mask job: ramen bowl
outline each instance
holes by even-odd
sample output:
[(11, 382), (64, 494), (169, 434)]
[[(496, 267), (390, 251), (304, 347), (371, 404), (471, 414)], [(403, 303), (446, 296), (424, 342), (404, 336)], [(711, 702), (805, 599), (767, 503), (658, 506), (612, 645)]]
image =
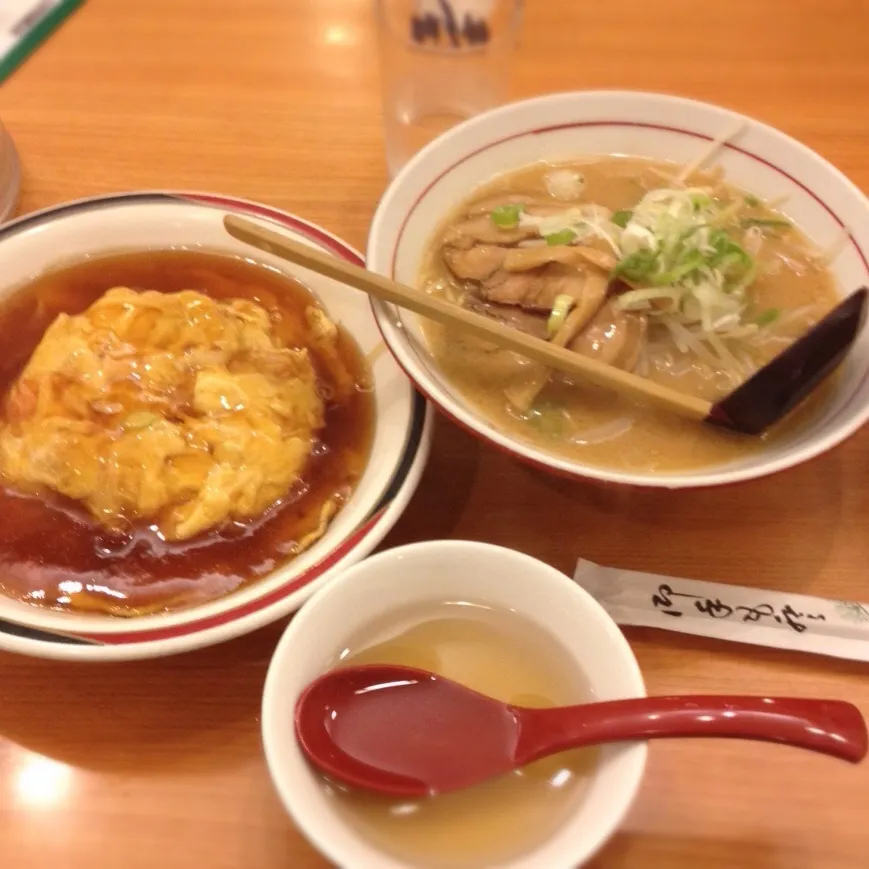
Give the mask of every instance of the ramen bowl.
[[(262, 711), (262, 729), (266, 759), (274, 785), (286, 809), (299, 829), (334, 865), (356, 869), (398, 869), (419, 863), (390, 851), (390, 842), (374, 841), (351, 822), (324, 785), (323, 779), (307, 762), (292, 727), (296, 702), (306, 685), (333, 665), (354, 637), (376, 623), (386, 631), (394, 630), (406, 608), (442, 601), (468, 601), (520, 614), (566, 654), (574, 669), (582, 674), (587, 699), (606, 700), (646, 696), (637, 661), (617, 625), (587, 592), (551, 566), (513, 550), (471, 541), (439, 540), (388, 549), (351, 568), (328, 587), (317, 593), (291, 622), (275, 650), (266, 679)], [(526, 850), (506, 858), (490, 859), (479, 853), (473, 865), (501, 869), (573, 869), (590, 858), (622, 822), (641, 783), (647, 751), (645, 742), (603, 745), (578, 801), (567, 808), (552, 833)], [(498, 810), (477, 793), (472, 802), (473, 824), (490, 822)], [(515, 827), (528, 826), (528, 820), (513, 820)], [(471, 643), (463, 647), (468, 654), (474, 652)]]
[[(174, 611), (124, 618), (103, 614), (66, 612), (34, 605), (0, 594), (0, 649), (42, 657), (90, 661), (139, 659), (176, 653), (230, 639), (291, 613), (314, 591), (370, 552), (399, 518), (416, 487), (428, 453), (430, 424), (425, 404), (388, 353), (370, 355), (375, 410), (370, 455), (352, 493), (320, 539), (291, 560), (267, 570), (263, 576), (222, 597)], [(298, 239), (357, 263), (362, 259), (341, 240), (300, 218), (254, 203), (203, 194), (143, 193), (87, 199), (28, 215), (0, 228), (0, 243), (4, 266), (0, 298), (44, 273), (113, 254), (172, 249), (210, 252), (245, 259), (299, 280), (320, 300), (329, 316), (344, 327), (363, 354), (371, 354), (381, 342), (366, 296), (327, 279), (289, 266), (277, 258), (248, 248), (225, 234), (222, 222), (225, 213), (234, 213), (275, 226)]]
[[(688, 165), (724, 139), (714, 159), (730, 184), (767, 201), (784, 199), (778, 210), (820, 249), (837, 249), (830, 268), (841, 295), (869, 283), (869, 201), (844, 175), (807, 147), (769, 126), (720, 107), (670, 96), (615, 91), (556, 94), (503, 106), (465, 122), (440, 136), (415, 156), (391, 183), (376, 212), (368, 241), (367, 268), (405, 284), (417, 286), (433, 234), (471, 191), (493, 178), (542, 161), (559, 163), (591, 155), (624, 155)], [(513, 456), (551, 473), (603, 482), (672, 489), (726, 484), (762, 477), (802, 463), (829, 450), (860, 428), (869, 416), (869, 331), (862, 332), (820, 407), (808, 418), (724, 463), (683, 470), (626, 470), (590, 463), (546, 449), (490, 420), (456, 388), (432, 354), (418, 316), (375, 300), (373, 305), (377, 322), (396, 359), (425, 395), (456, 423)]]

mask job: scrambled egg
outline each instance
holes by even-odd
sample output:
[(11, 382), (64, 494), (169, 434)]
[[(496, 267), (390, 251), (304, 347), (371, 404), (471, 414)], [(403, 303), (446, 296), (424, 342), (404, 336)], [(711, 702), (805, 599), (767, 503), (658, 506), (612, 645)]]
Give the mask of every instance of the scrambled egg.
[[(324, 405), (318, 391), (316, 374), (307, 350), (283, 347), (264, 308), (248, 300), (217, 301), (191, 290), (171, 294), (114, 287), (78, 316), (60, 315), (47, 330), (6, 399), (0, 426), (0, 478), (19, 491), (39, 493), (49, 489), (82, 503), (101, 524), (113, 529), (133, 520), (148, 520), (169, 541), (188, 538), (225, 521), (255, 517), (285, 495), (301, 477), (317, 432), (324, 424)], [(338, 332), (321, 311), (311, 307), (306, 314), (318, 346), (333, 347)]]

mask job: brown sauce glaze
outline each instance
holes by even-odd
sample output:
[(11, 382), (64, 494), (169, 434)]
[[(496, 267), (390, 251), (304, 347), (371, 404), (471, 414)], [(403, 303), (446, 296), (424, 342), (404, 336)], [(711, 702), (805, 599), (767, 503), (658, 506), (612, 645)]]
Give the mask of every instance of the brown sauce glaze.
[[(299, 484), (286, 498), (249, 523), (234, 522), (186, 541), (167, 544), (146, 526), (134, 526), (121, 535), (107, 531), (77, 504), (49, 495), (42, 497), (23, 496), (0, 486), (0, 591), (27, 603), (70, 610), (70, 591), (87, 590), (87, 595), (73, 594), (79, 608), (125, 616), (178, 609), (220, 597), (258, 579), (297, 555), (298, 541), (317, 528), (322, 506), (337, 493), (345, 497), (351, 493), (367, 464), (373, 429), (374, 403), (367, 363), (352, 338), (340, 329), (339, 352), (357, 387), (345, 402), (327, 401), (326, 423)], [(279, 335), (288, 346), (309, 346), (325, 399), (331, 395), (328, 371), (307, 341), (304, 308), (316, 302), (307, 288), (276, 272), (240, 259), (207, 252), (165, 250), (126, 254), (87, 261), (44, 275), (0, 303), (0, 333), (3, 337), (3, 353), (0, 357), (0, 399), (5, 396), (53, 319), (60, 313), (79, 314), (114, 285), (170, 292), (193, 288), (216, 299), (248, 298), (268, 309)]]

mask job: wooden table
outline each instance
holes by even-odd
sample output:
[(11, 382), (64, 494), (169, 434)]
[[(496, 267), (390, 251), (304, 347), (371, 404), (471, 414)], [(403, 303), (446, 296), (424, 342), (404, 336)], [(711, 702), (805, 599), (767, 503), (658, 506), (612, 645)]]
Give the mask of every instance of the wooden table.
[[(159, 187), (221, 191), (282, 207), (326, 226), (359, 248), (385, 181), (371, 0), (91, 0), (0, 89), (0, 114), (23, 154), (25, 211), (88, 194)], [(319, 869), (327, 864), (293, 828), (272, 790), (260, 750), (259, 705), (264, 673), (282, 624), (224, 646), (167, 660), (117, 666), (74, 666), (0, 655), (0, 865), (14, 869)], [(417, 496), (385, 545), (453, 535), (519, 547), (569, 573), (578, 555), (627, 567), (853, 599), (869, 599), (869, 430), (820, 460), (762, 482), (715, 491), (675, 493), (605, 491), (548, 479), (483, 446), (441, 419), (429, 468)], [(763, 119), (807, 142), (869, 191), (869, 5), (863, 0), (737, 0), (702, 5), (689, 0), (623, 0), (619, 3), (531, 0), (516, 64), (515, 95), (602, 86), (668, 91), (714, 101)], [(641, 796), (622, 830), (593, 864), (597, 869), (724, 869), (841, 869), (867, 866), (868, 771), (794, 751), (749, 744), (682, 743), (654, 744)], [(846, 697), (869, 712), (866, 666), (631, 629), (630, 637), (652, 692), (743, 690)]]

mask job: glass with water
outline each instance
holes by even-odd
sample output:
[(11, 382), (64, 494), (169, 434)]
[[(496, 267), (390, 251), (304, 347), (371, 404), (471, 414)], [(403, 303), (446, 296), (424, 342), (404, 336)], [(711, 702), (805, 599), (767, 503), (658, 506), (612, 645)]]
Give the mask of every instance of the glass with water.
[(380, 40), (386, 161), (391, 178), (415, 152), (448, 128), (507, 99), (511, 66), (521, 13), (521, 0), (375, 0)]

